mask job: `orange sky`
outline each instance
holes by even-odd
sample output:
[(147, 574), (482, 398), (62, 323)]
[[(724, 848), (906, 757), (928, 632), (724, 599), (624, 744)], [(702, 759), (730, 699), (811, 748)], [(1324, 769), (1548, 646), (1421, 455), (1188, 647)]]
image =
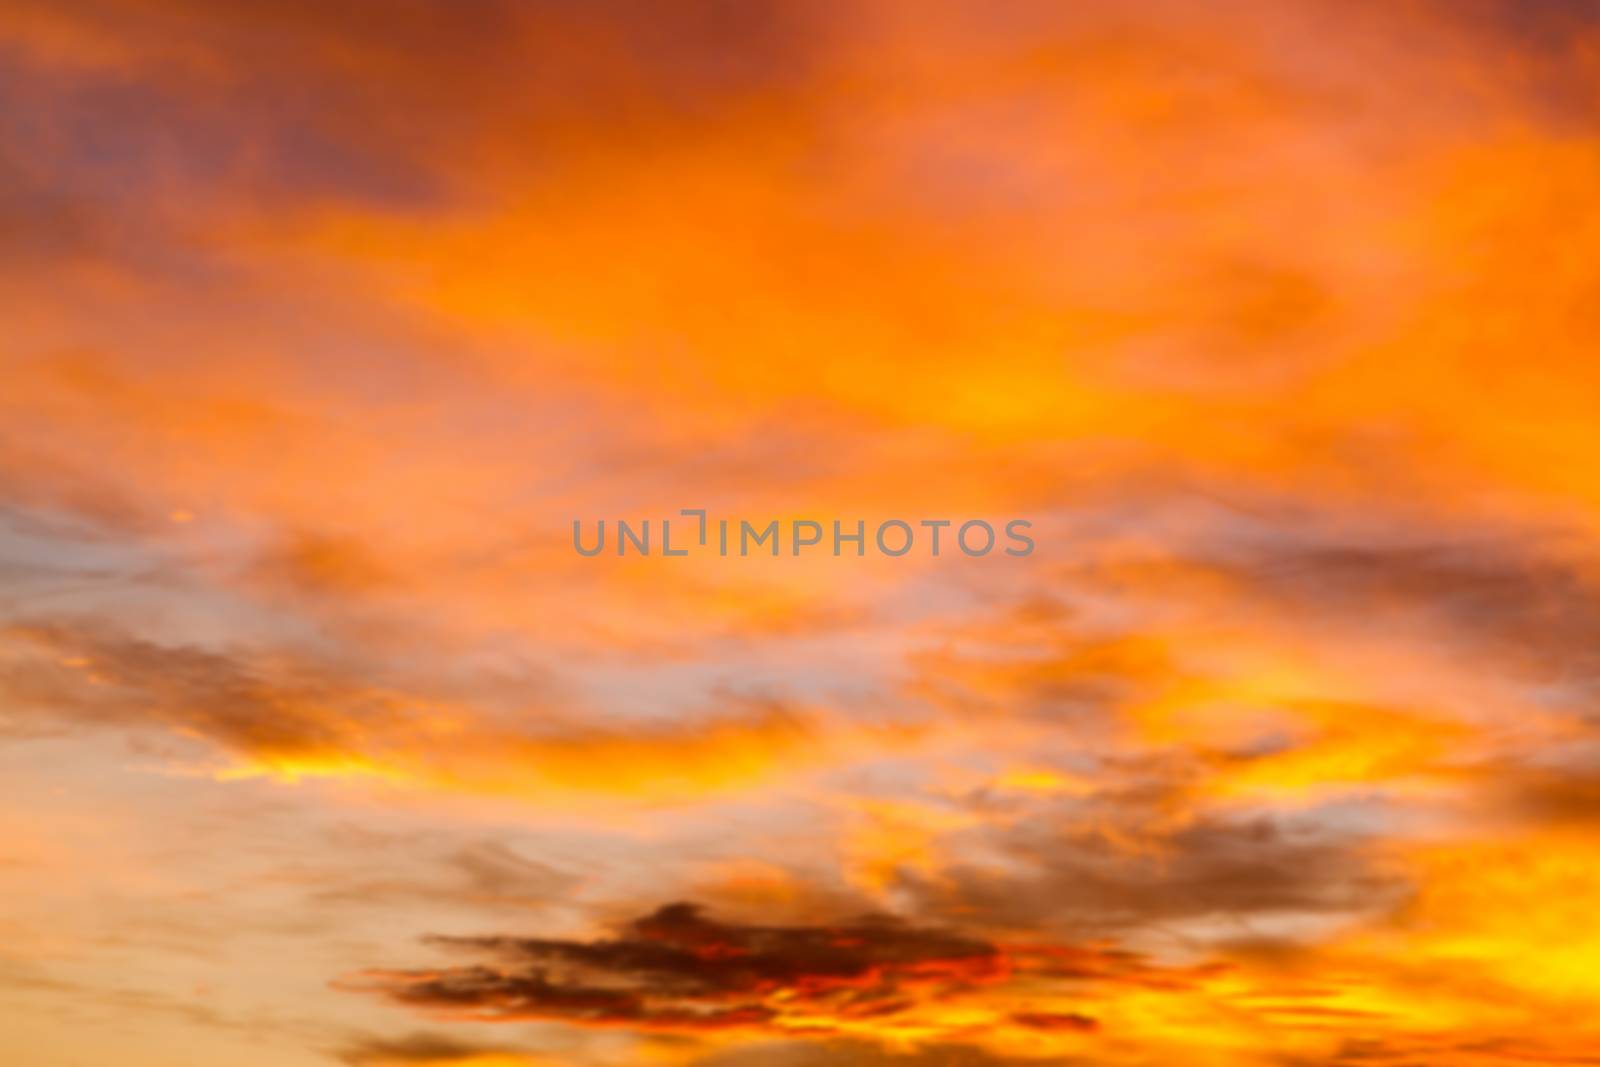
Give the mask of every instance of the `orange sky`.
[[(623, 1067), (1413, 1067), (1600, 1064), (1600, 835), (1600, 211), (1600, 7), (1588, 0), (683, 1), (0, 0), (0, 1061), (34, 1067)], [(1031, 555), (580, 557), (571, 522), (659, 519), (685, 507), (736, 520), (1029, 519)]]

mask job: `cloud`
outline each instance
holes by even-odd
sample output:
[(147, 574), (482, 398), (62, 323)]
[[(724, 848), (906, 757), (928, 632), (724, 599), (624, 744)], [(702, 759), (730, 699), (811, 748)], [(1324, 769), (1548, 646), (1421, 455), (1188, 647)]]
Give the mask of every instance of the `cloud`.
[(894, 1050), (863, 1042), (819, 1042), (815, 1043), (761, 1044), (746, 1048), (715, 1053), (694, 1062), (694, 1067), (1067, 1067), (1091, 1062), (1079, 1057), (1013, 1057), (1000, 1055), (969, 1045), (945, 1043), (919, 1050)]
[(1347, 829), (1337, 829), (1339, 810), (1320, 808), (1293, 814), (1211, 807), (1205, 798), (1157, 788), (1147, 797), (1114, 789), (1083, 796), (1027, 793), (973, 798), (977, 814), (937, 836), (923, 862), (892, 868), (885, 891), (931, 915), (979, 917), (992, 926), (1086, 938), (1154, 936), (1181, 930), (1192, 943), (1215, 942), (1257, 925), (1321, 929), (1383, 914), (1405, 898), (1407, 882), (1380, 854), (1358, 808), (1346, 809)]
[(480, 1051), (480, 1047), (440, 1035), (423, 1032), (417, 1032), (400, 1038), (367, 1040), (352, 1045), (340, 1052), (340, 1060), (355, 1067), (367, 1067), (371, 1064), (394, 1063), (433, 1064), (464, 1059)]
[(1379, 542), (1352, 537), (1342, 542), (1311, 537), (1270, 541), (1231, 560), (1216, 561), (1218, 576), (1240, 581), (1243, 592), (1274, 602), (1290, 613), (1316, 613), (1319, 618), (1366, 617), (1381, 608), (1380, 626), (1397, 630), (1417, 626), (1471, 655), (1487, 658), (1506, 671), (1574, 683), (1589, 681), (1599, 670), (1600, 592), (1591, 558), (1562, 558), (1560, 539), (1526, 530), (1519, 538), (1471, 539), (1458, 532), (1453, 539), (1427, 540), (1428, 530), (1418, 530)]
[(691, 795), (804, 765), (827, 747), (806, 716), (775, 702), (729, 699), (727, 707), (695, 720), (663, 724), (550, 715), (531, 726), (508, 725), (489, 709), (475, 707), (450, 694), (392, 686), (363, 677), (357, 666), (286, 649), (243, 652), (141, 641), (94, 624), (59, 620), (6, 626), (0, 686), (22, 717), (80, 725), (163, 728), (213, 744), (241, 762), (235, 772), (285, 775), (368, 774), (491, 793), (530, 794), (545, 789), (637, 795)]
[[(697, 906), (670, 904), (628, 924), (616, 937), (589, 941), (512, 937), (433, 937), (432, 944), (498, 957), (502, 962), (408, 971), (369, 971), (340, 981), (341, 988), (374, 994), (442, 1018), (491, 1022), (560, 1021), (580, 1026), (691, 1033), (730, 1030), (825, 1037), (860, 1032), (936, 1039), (993, 1026), (1051, 1033), (1090, 1034), (1099, 1028), (1093, 1016), (1052, 1006), (1073, 989), (1096, 983), (1156, 988), (1184, 986), (1200, 972), (1156, 968), (1130, 953), (1102, 946), (999, 944), (949, 930), (880, 917), (836, 924), (776, 926), (731, 923), (708, 918)], [(985, 989), (999, 990), (999, 1000), (1041, 1001), (1039, 1009), (997, 1014), (976, 996)]]

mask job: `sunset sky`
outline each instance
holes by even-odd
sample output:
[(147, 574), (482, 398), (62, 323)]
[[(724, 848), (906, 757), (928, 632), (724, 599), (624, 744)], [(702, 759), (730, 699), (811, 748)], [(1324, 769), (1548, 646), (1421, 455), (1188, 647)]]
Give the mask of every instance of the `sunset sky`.
[[(0, 0), (0, 1064), (48, 1067), (1510, 1067), (1600, 1063), (1600, 1), (1567, 0)], [(1032, 554), (579, 555), (572, 522), (659, 521), (689, 507), (738, 521), (1029, 520)]]

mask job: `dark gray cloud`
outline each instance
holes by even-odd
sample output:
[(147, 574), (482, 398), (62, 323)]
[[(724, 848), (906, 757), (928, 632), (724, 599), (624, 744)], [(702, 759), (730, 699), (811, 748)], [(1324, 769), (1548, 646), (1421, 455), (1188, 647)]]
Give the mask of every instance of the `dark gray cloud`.
[(682, 1030), (761, 1026), (773, 1022), (782, 1011), (767, 1000), (774, 991), (787, 991), (794, 1005), (859, 1019), (903, 1010), (907, 986), (930, 982), (957, 985), (985, 980), (1004, 964), (999, 950), (987, 943), (939, 930), (919, 928), (882, 918), (834, 926), (760, 926), (725, 923), (707, 918), (691, 904), (673, 904), (632, 922), (619, 937), (591, 942), (512, 937), (432, 938), (435, 943), (493, 954), (511, 960), (510, 966), (477, 965), (434, 971), (372, 975), (369, 986), (400, 1003), (487, 1019), (558, 1019), (587, 1024)]
[(922, 1007), (997, 984), (1024, 983), (1014, 988), (1015, 1025), (1043, 1031), (1095, 1032), (1099, 1025), (1092, 1015), (1051, 1008), (1029, 1009), (1027, 989), (1061, 991), (1095, 981), (1180, 989), (1195, 972), (1154, 967), (1135, 954), (1101, 946), (996, 943), (949, 928), (918, 925), (884, 916), (839, 923), (785, 926), (733, 923), (709, 918), (696, 905), (666, 905), (626, 925), (617, 936), (588, 941), (507, 936), (429, 938), (435, 945), (472, 952), (494, 961), (424, 970), (372, 971), (341, 980), (341, 988), (381, 995), (396, 1003), (444, 1017), (490, 1022), (557, 1021), (586, 1026), (687, 1033), (732, 1029), (792, 1034), (797, 1027), (820, 1039), (862, 1022), (910, 1015)]

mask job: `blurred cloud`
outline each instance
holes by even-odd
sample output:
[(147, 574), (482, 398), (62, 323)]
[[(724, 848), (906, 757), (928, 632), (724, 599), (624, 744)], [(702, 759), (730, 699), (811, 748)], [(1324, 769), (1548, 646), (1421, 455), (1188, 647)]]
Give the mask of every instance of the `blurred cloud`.
[[(1110, 2), (593, 3), (10, 1), (0, 36), (0, 781), (0, 978), (29, 1008), (0, 1042), (5, 1062), (484, 1067), (1086, 1065), (1494, 1067), (1600, 1061), (1592, 928), (1597, 592), (1600, 227), (1600, 9), (1586, 0)], [(1027, 559), (580, 559), (570, 522), (664, 516), (688, 506), (735, 518), (1031, 518), (1039, 550)], [(415, 931), (462, 930), (433, 944), (470, 959), (418, 970)], [(329, 976), (358, 974), (371, 996), (328, 996)]]

